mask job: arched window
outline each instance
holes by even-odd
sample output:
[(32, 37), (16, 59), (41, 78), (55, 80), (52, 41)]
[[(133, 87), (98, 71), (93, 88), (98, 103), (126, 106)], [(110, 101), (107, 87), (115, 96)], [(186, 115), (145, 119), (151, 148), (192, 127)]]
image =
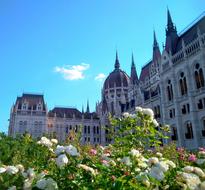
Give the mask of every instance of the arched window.
[(192, 123), (191, 122), (187, 122), (186, 125), (186, 131), (185, 135), (186, 139), (193, 139), (194, 138), (193, 135)]
[(202, 67), (201, 69), (200, 64), (197, 63), (195, 66), (195, 73), (194, 71), (195, 75), (195, 81), (197, 89), (200, 89), (198, 88), (204, 87), (204, 77)]
[(171, 139), (175, 141), (178, 140), (177, 129), (176, 127), (172, 127), (172, 134)]
[(171, 80), (168, 80), (167, 89), (167, 96), (169, 101), (173, 100), (173, 90)]
[(183, 71), (182, 73), (181, 71), (179, 83), (180, 85), (181, 95), (183, 95), (187, 94), (187, 87), (186, 78)]

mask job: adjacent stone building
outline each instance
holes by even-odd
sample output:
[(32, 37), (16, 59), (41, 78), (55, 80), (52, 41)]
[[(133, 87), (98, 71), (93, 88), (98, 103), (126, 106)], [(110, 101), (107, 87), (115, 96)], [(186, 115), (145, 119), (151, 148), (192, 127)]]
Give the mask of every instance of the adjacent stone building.
[(153, 53), (150, 61), (143, 66), (139, 78), (137, 74), (133, 54), (131, 60), (131, 71), (130, 76), (120, 68), (120, 62), (117, 52), (114, 65), (114, 69), (105, 80), (101, 94), (102, 98), (96, 107), (96, 112), (90, 113), (88, 105), (85, 113), (73, 108), (55, 108), (48, 111), (42, 95), (23, 94), (20, 98), (19, 96), (11, 110), (9, 130), (9, 134), (14, 136), (18, 133), (21, 134), (26, 131), (30, 133), (35, 137), (41, 136), (45, 133), (55, 133), (59, 140), (64, 141), (69, 134), (70, 130), (78, 131), (82, 129), (82, 143), (101, 144), (107, 144), (112, 141), (106, 128), (110, 126), (108, 118), (109, 113), (116, 117), (120, 117), (123, 112), (128, 112), (133, 113), (136, 106), (148, 107), (153, 109), (155, 116), (159, 123), (164, 124), (169, 124), (171, 128), (170, 140), (176, 141), (178, 146), (183, 146), (192, 149), (205, 145), (205, 80), (204, 82), (205, 72), (205, 15), (201, 15), (197, 20), (182, 33), (178, 35), (176, 27), (173, 23), (169, 10), (167, 12), (167, 20), (165, 44), (161, 54), (155, 32), (153, 36)]

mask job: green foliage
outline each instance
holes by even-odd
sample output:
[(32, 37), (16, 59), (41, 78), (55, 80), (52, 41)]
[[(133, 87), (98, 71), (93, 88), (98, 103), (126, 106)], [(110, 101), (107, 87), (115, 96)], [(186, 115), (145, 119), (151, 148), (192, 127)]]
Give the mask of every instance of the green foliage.
[[(11, 187), (18, 189), (23, 189), (28, 190), (32, 189), (36, 190), (41, 189), (53, 190), (57, 189), (64, 190), (70, 189), (89, 190), (136, 190), (159, 189), (181, 189), (185, 187), (190, 190), (193, 187), (180, 175), (187, 172), (184, 167), (188, 165), (192, 167), (192, 172), (199, 180), (190, 179), (195, 188), (199, 188), (205, 178), (205, 174), (203, 170), (205, 167), (205, 149), (194, 153), (200, 162), (200, 166), (197, 162), (190, 161), (190, 154), (192, 154), (192, 161), (194, 157), (193, 154), (183, 149), (177, 149), (174, 143), (161, 147), (161, 140), (167, 138), (165, 134), (169, 131), (167, 127), (156, 127), (156, 121), (150, 115), (145, 112), (138, 112), (133, 115), (125, 115), (122, 119), (110, 118), (112, 126), (109, 131), (110, 138), (115, 137), (114, 144), (103, 147), (101, 146), (94, 147), (90, 145), (80, 145), (81, 129), (76, 134), (74, 130), (70, 132), (64, 144), (58, 145), (55, 139), (50, 140), (44, 137), (39, 141), (32, 139), (29, 134), (13, 138), (9, 137), (4, 134), (0, 134), (0, 190), (6, 190)], [(56, 134), (51, 134), (46, 137), (54, 138)], [(202, 168), (202, 172), (197, 174), (198, 167)], [(64, 158), (59, 161), (62, 156)]]

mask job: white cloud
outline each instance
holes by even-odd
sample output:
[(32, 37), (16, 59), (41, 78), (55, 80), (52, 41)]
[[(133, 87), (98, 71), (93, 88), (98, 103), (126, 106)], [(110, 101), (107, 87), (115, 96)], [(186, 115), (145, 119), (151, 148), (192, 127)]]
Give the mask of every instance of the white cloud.
[(95, 78), (95, 80), (102, 81), (103, 81), (103, 79), (107, 76), (105, 74), (101, 73), (99, 73)]
[(84, 73), (85, 70), (89, 69), (90, 65), (88, 64), (82, 63), (79, 65), (67, 65), (62, 67), (56, 66), (54, 69), (55, 72), (62, 74), (63, 78), (67, 80), (76, 80), (83, 79), (85, 78)]

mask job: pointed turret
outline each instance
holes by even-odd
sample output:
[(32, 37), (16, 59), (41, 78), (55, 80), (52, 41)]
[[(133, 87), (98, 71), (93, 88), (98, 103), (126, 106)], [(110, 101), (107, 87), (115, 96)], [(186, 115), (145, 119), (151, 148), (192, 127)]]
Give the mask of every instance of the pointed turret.
[(155, 30), (153, 33), (154, 38), (153, 43), (153, 61), (155, 62), (160, 59), (161, 55), (161, 54), (157, 40)]
[(90, 113), (89, 102), (87, 99), (87, 104), (86, 113)]
[(172, 21), (171, 15), (169, 9), (167, 9), (167, 29), (170, 30), (174, 29), (174, 25)]
[(82, 113), (84, 113), (84, 106), (82, 104)]
[(119, 59), (118, 58), (118, 54), (116, 50), (116, 54), (115, 65), (115, 69), (119, 69), (120, 67)]
[(134, 61), (134, 57), (132, 53), (132, 57), (131, 70), (131, 77), (130, 75), (131, 83), (134, 84), (139, 84), (139, 82), (137, 74), (135, 65)]
[(178, 37), (176, 28), (173, 23), (169, 9), (167, 9), (167, 21), (166, 36), (166, 43), (165, 48), (167, 52), (169, 52), (173, 53), (176, 46), (177, 39)]

